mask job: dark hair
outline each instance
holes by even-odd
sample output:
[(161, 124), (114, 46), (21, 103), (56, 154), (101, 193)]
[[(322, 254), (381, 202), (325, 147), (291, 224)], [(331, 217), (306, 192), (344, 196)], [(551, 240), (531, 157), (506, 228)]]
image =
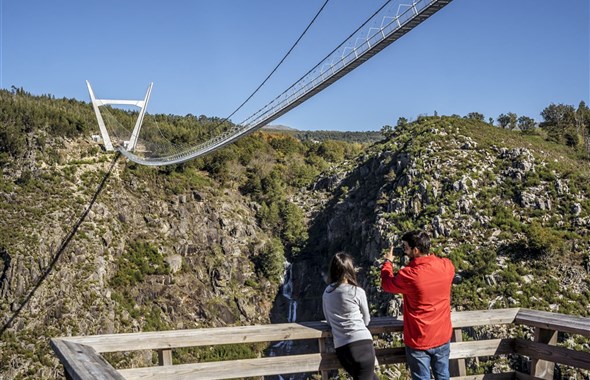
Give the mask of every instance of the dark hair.
[(356, 286), (358, 286), (354, 264), (352, 257), (348, 253), (340, 252), (335, 254), (331, 260), (328, 277), (328, 283), (335, 283), (339, 286), (346, 279), (349, 284)]
[(402, 236), (401, 240), (406, 242), (410, 248), (417, 248), (420, 253), (424, 254), (429, 254), (430, 250), (430, 237), (426, 232), (418, 230), (414, 230), (406, 233)]

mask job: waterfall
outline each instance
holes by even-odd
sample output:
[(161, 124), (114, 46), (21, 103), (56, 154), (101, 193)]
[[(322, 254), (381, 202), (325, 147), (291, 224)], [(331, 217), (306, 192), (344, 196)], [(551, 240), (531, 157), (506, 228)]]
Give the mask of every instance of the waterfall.
[[(290, 323), (296, 322), (297, 314), (297, 301), (294, 300), (292, 296), (293, 289), (292, 274), (292, 264), (285, 260), (285, 270), (282, 281), (281, 294), (288, 302), (288, 311), (287, 322)], [(288, 354), (292, 351), (293, 341), (289, 340), (290, 341), (280, 341), (273, 345), (269, 351), (269, 356), (276, 356), (278, 352), (282, 355)], [(284, 377), (280, 375), (276, 377), (280, 380), (288, 380)], [(265, 379), (270, 379), (275, 378), (274, 376), (265, 376)], [(289, 380), (294, 379), (292, 376), (287, 379)]]
[[(292, 264), (285, 260), (285, 270), (282, 283), (281, 290), (281, 295), (287, 299), (288, 305), (288, 313), (287, 322), (290, 323), (296, 322), (297, 312), (297, 303), (292, 297), (293, 286), (292, 279)], [(273, 345), (273, 349), (275, 348), (283, 350), (288, 353), (290, 352), (290, 348), (294, 341), (282, 341)], [(271, 356), (274, 354), (271, 350)]]
[(282, 296), (288, 300), (288, 323), (296, 322), (297, 301), (293, 300), (292, 295), (293, 286), (292, 279), (292, 264), (286, 261), (285, 264), (285, 272), (283, 280), (282, 291)]

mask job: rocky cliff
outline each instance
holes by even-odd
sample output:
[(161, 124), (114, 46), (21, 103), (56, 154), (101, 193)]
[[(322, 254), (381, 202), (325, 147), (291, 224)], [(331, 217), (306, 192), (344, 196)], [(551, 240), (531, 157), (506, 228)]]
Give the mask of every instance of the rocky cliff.
[[(354, 163), (345, 164), (320, 178), (306, 196), (310, 199), (326, 198), (323, 206), (311, 223), (307, 248), (294, 261), (294, 297), (297, 301), (299, 320), (315, 320), (321, 318), (321, 294), (325, 284), (323, 278), (332, 255), (341, 250), (351, 253), (356, 259), (362, 284), (369, 297), (374, 315), (394, 315), (402, 313), (400, 297), (382, 293), (379, 287), (379, 258), (391, 244), (400, 244), (399, 238), (406, 231), (419, 228), (431, 233), (435, 253), (452, 259), (457, 269), (456, 283), (453, 287), (452, 308), (458, 310), (523, 307), (587, 316), (590, 311), (589, 269), (590, 247), (590, 185), (587, 161), (558, 145), (547, 143), (543, 138), (499, 129), (480, 122), (456, 118), (426, 117), (404, 127), (398, 127), (388, 140), (374, 145)], [(302, 201), (303, 206), (314, 203)]]
[[(0, 195), (2, 202), (0, 213), (3, 243), (0, 264), (0, 300), (2, 335), (0, 347), (0, 378), (55, 378), (64, 372), (49, 347), (49, 338), (59, 336), (192, 328), (233, 324), (267, 324), (278, 284), (267, 279), (257, 271), (255, 263), (268, 237), (257, 225), (252, 204), (235, 191), (223, 188), (205, 173), (189, 170), (177, 175), (159, 175), (158, 171), (132, 166), (115, 155), (100, 152), (95, 144), (82, 140), (58, 140), (46, 142), (54, 157), (53, 161), (44, 153), (34, 149), (17, 165), (5, 170)], [(118, 360), (152, 362), (152, 357), (138, 356)]]

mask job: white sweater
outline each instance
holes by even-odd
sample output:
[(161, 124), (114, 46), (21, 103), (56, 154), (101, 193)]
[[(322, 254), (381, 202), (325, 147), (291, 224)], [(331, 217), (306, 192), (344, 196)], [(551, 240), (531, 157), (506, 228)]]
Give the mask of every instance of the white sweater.
[(370, 323), (370, 318), (365, 291), (361, 288), (348, 284), (344, 284), (334, 287), (335, 283), (326, 287), (322, 298), (324, 315), (332, 330), (335, 348), (343, 346), (352, 342), (361, 340), (372, 339), (372, 336), (366, 326)]

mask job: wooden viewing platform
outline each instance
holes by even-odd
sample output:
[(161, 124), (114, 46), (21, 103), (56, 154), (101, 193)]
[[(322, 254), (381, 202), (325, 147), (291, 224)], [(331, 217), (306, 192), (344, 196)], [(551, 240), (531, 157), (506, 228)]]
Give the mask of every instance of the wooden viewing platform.
[[(308, 372), (319, 372), (326, 380), (327, 371), (341, 367), (333, 350), (327, 350), (326, 338), (331, 341), (330, 329), (324, 321), (308, 322), (151, 332), (53, 338), (50, 343), (64, 367), (66, 379), (225, 379)], [(577, 368), (590, 370), (590, 352), (578, 351), (556, 345), (558, 331), (590, 337), (590, 319), (527, 309), (512, 308), (480, 311), (452, 312), (452, 320), (454, 331), (451, 347), (451, 374), (453, 379), (490, 379), (494, 380), (513, 379), (553, 379), (554, 362)], [(305, 340), (318, 340), (317, 352), (239, 360), (191, 363), (172, 365), (172, 350), (177, 348), (263, 342)], [(530, 358), (530, 375), (516, 371), (496, 374), (466, 375), (465, 359), (503, 355), (520, 355)], [(490, 325), (522, 325), (534, 328), (533, 340), (515, 337), (469, 341), (462, 341), (462, 329)], [(137, 351), (154, 350), (158, 352), (159, 366), (123, 369), (115, 369), (99, 354), (103, 353)], [(401, 333), (403, 325), (402, 319), (390, 317), (372, 318), (369, 328), (373, 334), (390, 333)], [(379, 365), (405, 363), (404, 347), (376, 349)]]

